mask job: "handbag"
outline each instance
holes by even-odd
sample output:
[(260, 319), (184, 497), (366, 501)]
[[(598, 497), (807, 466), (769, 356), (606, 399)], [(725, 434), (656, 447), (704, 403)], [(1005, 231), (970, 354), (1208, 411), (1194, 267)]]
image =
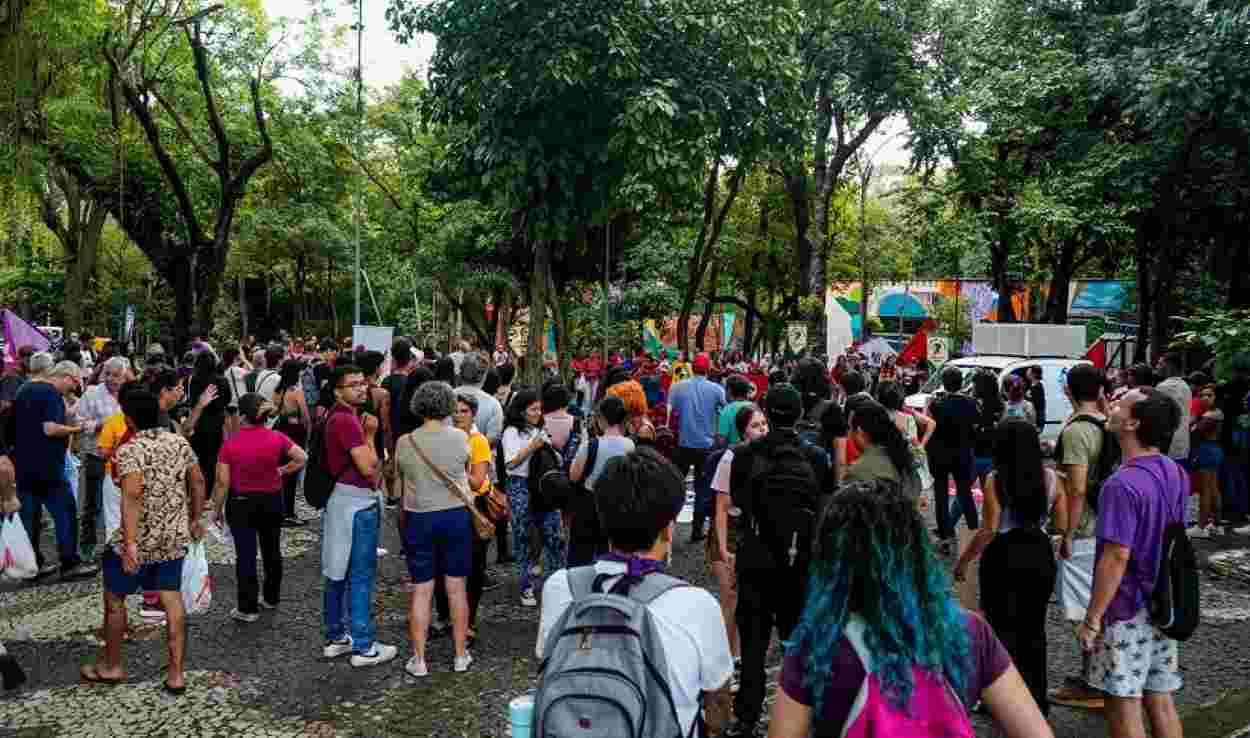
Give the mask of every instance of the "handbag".
[(505, 492), (493, 483), (489, 491), (479, 496), (480, 503), (478, 508), (485, 508), (481, 510), (496, 523), (509, 519), (511, 515), (510, 508)]
[(477, 535), (482, 541), (495, 537), (495, 522), (478, 510), (468, 489), (456, 483), (442, 470), (433, 464), (410, 434), (406, 438), (419, 457), (443, 482), (465, 505), (469, 512)]

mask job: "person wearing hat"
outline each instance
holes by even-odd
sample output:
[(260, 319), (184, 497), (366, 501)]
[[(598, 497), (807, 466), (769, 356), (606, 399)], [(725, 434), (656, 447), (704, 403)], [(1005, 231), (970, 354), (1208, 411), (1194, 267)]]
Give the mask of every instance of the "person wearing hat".
[[(732, 503), (742, 510), (738, 525), (741, 535), (735, 561), (738, 601), (735, 616), (739, 635), (741, 659), (740, 689), (734, 699), (734, 721), (723, 734), (729, 738), (754, 735), (763, 710), (766, 685), (765, 662), (774, 626), (782, 642), (789, 638), (803, 608), (810, 555), (810, 537), (803, 541), (782, 530), (788, 522), (801, 521), (793, 512), (803, 508), (796, 503), (805, 501), (816, 519), (835, 489), (829, 454), (822, 448), (800, 438), (795, 426), (803, 414), (802, 396), (793, 384), (779, 383), (769, 388), (763, 403), (769, 429), (766, 435), (734, 448), (729, 485)], [(785, 545), (778, 549), (778, 540), (785, 538)]]
[(705, 537), (704, 524), (710, 513), (710, 480), (703, 479), (703, 468), (708, 454), (714, 445), (717, 432), (718, 416), (726, 401), (724, 388), (710, 381), (707, 376), (711, 363), (707, 353), (700, 353), (693, 361), (693, 377), (674, 383), (670, 393), (670, 409), (679, 415), (678, 447), (674, 456), (674, 462), (683, 477), (694, 467), (696, 498), (690, 543), (701, 541)]
[[(251, 623), (259, 620), (259, 608), (274, 609), (279, 604), (283, 569), (280, 545), (284, 514), (283, 493), (283, 478), (298, 473), (307, 461), (307, 454), (287, 436), (267, 427), (267, 420), (278, 412), (275, 405), (258, 392), (245, 393), (238, 402), (242, 426), (222, 447), (218, 456), (211, 510), (214, 522), (225, 520), (230, 526), (236, 553), (237, 604), (230, 614), (237, 621)], [(265, 573), (262, 597), (256, 563), (258, 546)]]

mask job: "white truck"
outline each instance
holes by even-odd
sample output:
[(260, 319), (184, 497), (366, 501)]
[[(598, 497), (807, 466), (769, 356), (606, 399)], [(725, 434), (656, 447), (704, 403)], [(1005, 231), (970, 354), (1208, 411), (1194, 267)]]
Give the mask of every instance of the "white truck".
[(1036, 358), (1045, 357), (1078, 359), (1083, 357), (1087, 351), (1085, 327), (1077, 325), (976, 323), (973, 327), (973, 355), (1004, 355)]

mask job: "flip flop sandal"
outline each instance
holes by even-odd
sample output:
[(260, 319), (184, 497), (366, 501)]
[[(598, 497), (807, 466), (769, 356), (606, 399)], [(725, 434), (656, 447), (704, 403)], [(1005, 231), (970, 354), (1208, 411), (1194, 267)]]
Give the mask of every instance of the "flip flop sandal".
[(97, 666), (85, 666), (80, 668), (80, 678), (85, 681), (92, 684), (98, 684), (110, 686), (115, 686), (126, 681), (125, 677), (119, 678), (109, 678), (100, 676)]
[(186, 690), (186, 685), (179, 687), (173, 687), (166, 681), (162, 681), (162, 691), (171, 696), (178, 697), (182, 696)]

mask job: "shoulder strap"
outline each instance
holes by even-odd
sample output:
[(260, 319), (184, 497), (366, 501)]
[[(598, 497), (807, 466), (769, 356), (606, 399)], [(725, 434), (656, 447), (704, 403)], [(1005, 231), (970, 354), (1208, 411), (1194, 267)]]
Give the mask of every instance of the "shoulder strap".
[(597, 461), (599, 446), (599, 439), (593, 436), (589, 439), (587, 456), (586, 461), (583, 467), (582, 476), (583, 483), (588, 475), (592, 472)]
[(594, 564), (571, 568), (566, 570), (572, 600), (576, 601), (593, 593), (593, 585), (597, 575)]
[[(1127, 463), (1148, 473), (1162, 488), (1166, 489), (1167, 479), (1160, 479), (1159, 475), (1147, 466), (1135, 463), (1136, 459)], [(1183, 523), (1185, 518), (1185, 510), (1186, 496), (1182, 494), (1179, 501), (1179, 512), (1170, 523), (1178, 522)]]
[(676, 588), (689, 586), (685, 581), (663, 573), (655, 572), (642, 577), (641, 581), (630, 589), (628, 597), (645, 605), (649, 604), (660, 596), (669, 591)]
[(435, 465), (431, 461), (415, 440), (411, 432), (405, 437), (418, 456), (463, 503), (472, 510), (475, 507), (469, 492), (454, 481), (441, 469)]

